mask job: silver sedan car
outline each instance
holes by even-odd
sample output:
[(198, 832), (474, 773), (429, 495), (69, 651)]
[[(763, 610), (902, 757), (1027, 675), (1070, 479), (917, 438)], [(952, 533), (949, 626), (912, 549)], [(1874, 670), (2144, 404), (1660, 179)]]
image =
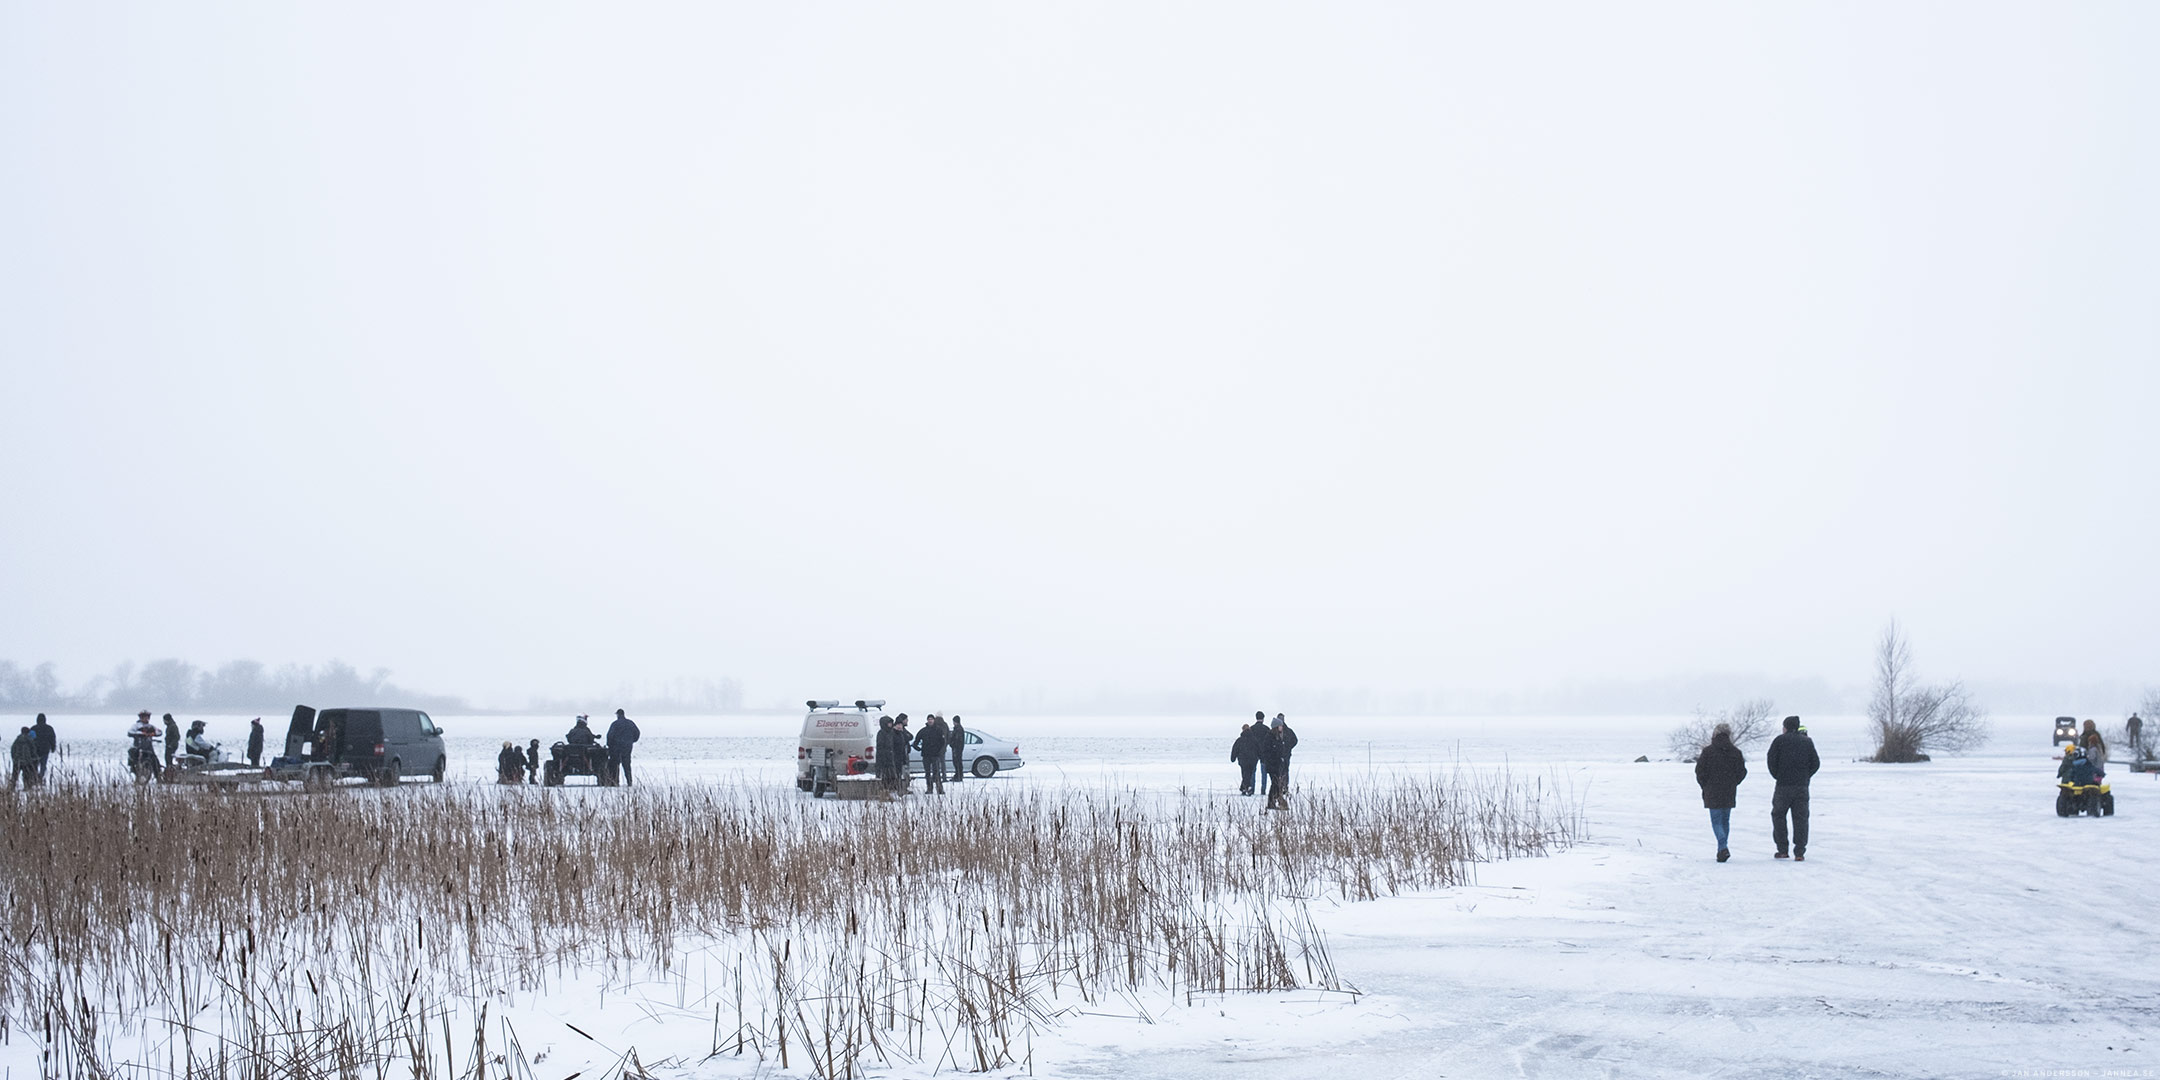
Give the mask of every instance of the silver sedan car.
[[(961, 755), (962, 766), (970, 775), (980, 778), (991, 778), (999, 772), (1017, 769), (1024, 765), (1018, 744), (987, 732), (978, 731), (971, 728), (965, 732), (965, 747)], [(911, 774), (918, 776), (924, 775), (924, 760), (919, 752), (911, 755)], [(946, 750), (946, 763), (950, 767), (951, 751)]]

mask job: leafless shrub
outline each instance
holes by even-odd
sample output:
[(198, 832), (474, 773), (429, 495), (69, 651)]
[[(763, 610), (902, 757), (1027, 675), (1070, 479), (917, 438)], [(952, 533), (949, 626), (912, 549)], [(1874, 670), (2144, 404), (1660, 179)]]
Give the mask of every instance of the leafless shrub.
[(1911, 661), (1909, 647), (1894, 620), (1885, 629), (1876, 649), (1875, 681), (1867, 711), (1878, 743), (1872, 761), (1898, 763), (1928, 760), (1925, 751), (1959, 752), (1981, 746), (1989, 736), (1986, 713), (1975, 704), (1961, 683), (1919, 685)]
[(1698, 706), (1692, 720), (1673, 730), (1668, 737), (1668, 747), (1674, 756), (1684, 761), (1693, 761), (1710, 740), (1714, 728), (1721, 723), (1730, 725), (1734, 744), (1743, 750), (1770, 737), (1773, 732), (1774, 701), (1767, 698), (1756, 698), (1743, 701), (1726, 710), (1713, 714)]
[[(1149, 991), (1183, 995), (1305, 988), (1346, 990), (1304, 905), (1311, 896), (1361, 899), (1464, 882), (1474, 860), (1538, 853), (1570, 841), (1581, 822), (1572, 795), (1498, 774), (1456, 773), (1339, 790), (1310, 786), (1293, 814), (1257, 815), (1234, 798), (1024, 787), (938, 805), (831, 802), (746, 784), (567, 792), (476, 785), (249, 797), (76, 779), (0, 799), (0, 1037), (35, 1039), (57, 1076), (298, 1078), (409, 1075), (422, 1080), (530, 1075), (520, 1035), (505, 1021), (490, 1039), (489, 1002), (549, 993), (589, 977), (679, 985), (677, 1012), (712, 1031), (711, 1054), (749, 1055), (830, 1078), (908, 1061), (981, 1072), (1022, 1062), (1033, 1035), (1067, 1012)], [(636, 1063), (636, 1047), (603, 1047), (624, 1071)], [(964, 844), (922, 844), (923, 835), (966, 835)]]

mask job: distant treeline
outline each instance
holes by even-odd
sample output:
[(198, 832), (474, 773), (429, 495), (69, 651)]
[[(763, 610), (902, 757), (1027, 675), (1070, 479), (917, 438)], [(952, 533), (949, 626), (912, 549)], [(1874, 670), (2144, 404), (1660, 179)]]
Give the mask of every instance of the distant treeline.
[(273, 671), (255, 660), (235, 660), (209, 670), (178, 659), (160, 659), (139, 666), (127, 661), (70, 689), (50, 661), (28, 668), (0, 659), (0, 708), (12, 711), (108, 711), (117, 713), (221, 710), (282, 711), (296, 704), (399, 705), (443, 712), (463, 711), (467, 705), (459, 697), (410, 691), (389, 682), (389, 670), (380, 668), (367, 675), (341, 660), (331, 660), (320, 666), (288, 664)]
[(477, 708), (459, 696), (414, 691), (389, 682), (390, 671), (380, 667), (365, 675), (352, 665), (333, 659), (319, 666), (288, 664), (273, 670), (254, 660), (236, 660), (209, 669), (176, 659), (160, 659), (140, 666), (128, 661), (72, 687), (62, 681), (56, 664), (48, 662), (31, 667), (0, 659), (0, 712), (106, 712), (130, 714), (145, 708), (154, 712), (209, 711), (283, 712), (300, 703), (317, 706), (380, 705), (412, 707), (440, 714), (507, 712), (611, 714), (618, 707), (636, 714), (723, 714), (743, 711), (743, 687), (736, 679), (706, 680), (679, 679), (659, 685), (623, 685), (611, 696), (538, 699), (517, 710)]

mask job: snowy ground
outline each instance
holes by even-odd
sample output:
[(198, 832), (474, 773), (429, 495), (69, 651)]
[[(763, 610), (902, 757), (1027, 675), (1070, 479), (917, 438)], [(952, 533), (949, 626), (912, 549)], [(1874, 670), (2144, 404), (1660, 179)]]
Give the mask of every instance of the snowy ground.
[[(1032, 1074), (1053, 1077), (1459, 1076), (2159, 1076), (2160, 957), (2160, 781), (2116, 769), (2117, 816), (2060, 820), (2053, 812), (2053, 770), (2045, 718), (2006, 719), (1982, 754), (1912, 766), (1869, 766), (1857, 720), (1810, 720), (1823, 754), (1807, 863), (1772, 860), (1767, 817), (1770, 783), (1756, 748), (1734, 817), (1733, 860), (1720, 866), (1688, 765), (1656, 760), (1671, 718), (1634, 720), (1310, 721), (1302, 724), (1301, 783), (1357, 783), (1377, 772), (1499, 765), (1576, 791), (1588, 826), (1584, 843), (1557, 856), (1484, 865), (1475, 886), (1366, 903), (1319, 905), (1337, 968), (1364, 996), (1288, 994), (1193, 1000), (1142, 999), (1073, 1016), (1033, 1040)], [(995, 730), (1020, 742), (1031, 764), (991, 784), (1100, 785), (1229, 794), (1237, 778), (1225, 758), (1235, 723), (1013, 720)], [(696, 1061), (708, 1051), (710, 1012), (687, 975), (675, 983), (587, 983), (507, 1005), (529, 1054), (548, 1049), (539, 1077), (604, 1067), (632, 1045), (644, 1060)], [(740, 772), (786, 782), (788, 761), (741, 755), (791, 733), (648, 722), (648, 750), (671, 745), (678, 753), (640, 758), (651, 780), (678, 784)], [(480, 718), (444, 724), (471, 739), (547, 734), (553, 721)], [(770, 1074), (773, 1065), (724, 1058), (668, 1072), (693, 1078)], [(897, 1077), (952, 1071), (933, 1054), (921, 1064), (872, 1072)], [(597, 1042), (562, 1032), (574, 1022)]]

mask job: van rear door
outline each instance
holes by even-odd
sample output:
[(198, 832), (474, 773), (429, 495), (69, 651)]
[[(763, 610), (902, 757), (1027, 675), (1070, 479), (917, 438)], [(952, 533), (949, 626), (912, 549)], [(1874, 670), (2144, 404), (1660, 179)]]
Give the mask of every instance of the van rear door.
[(295, 707), (285, 740), (283, 755), (288, 758), (302, 758), (305, 745), (313, 735), (316, 712), (311, 706), (300, 705)]

